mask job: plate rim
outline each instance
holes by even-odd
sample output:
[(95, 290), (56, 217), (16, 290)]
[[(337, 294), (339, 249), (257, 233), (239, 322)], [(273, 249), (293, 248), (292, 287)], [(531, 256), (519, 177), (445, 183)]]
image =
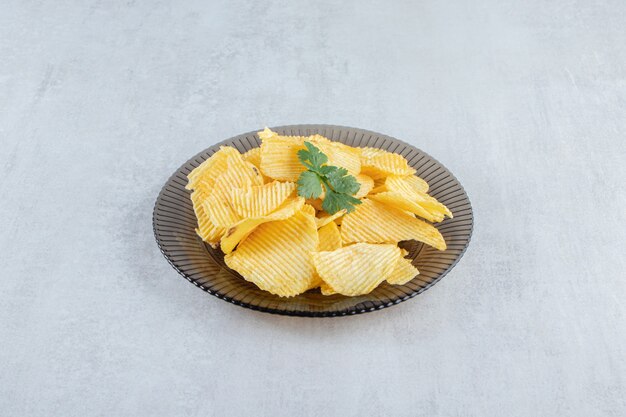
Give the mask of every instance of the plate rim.
[(226, 302), (245, 308), (265, 313), (294, 317), (342, 317), (368, 313), (391, 307), (413, 298), (434, 286), (450, 272), (464, 256), (471, 242), (474, 229), (474, 217), (473, 208), (469, 196), (461, 183), (449, 169), (435, 158), (413, 145), (389, 135), (365, 129), (340, 125), (324, 124), (293, 124), (269, 127), (273, 130), (297, 129), (336, 129), (361, 132), (388, 138), (405, 146), (416, 150), (444, 168), (447, 172), (456, 182), (466, 197), (470, 218), (469, 230), (465, 245), (451, 264), (432, 281), (425, 286), (413, 291), (409, 294), (394, 301), (375, 307), (358, 309), (353, 307), (339, 311), (326, 311), (283, 310), (259, 306), (239, 301), (199, 284), (173, 263), (163, 247), (157, 231), (157, 210), (167, 186), (189, 163), (195, 160), (212, 148), (226, 145), (238, 138), (252, 135), (256, 137), (259, 130), (255, 130), (235, 135), (211, 145), (197, 153), (182, 164), (167, 178), (155, 200), (152, 213), (152, 219), (153, 233), (160, 252), (171, 266), (185, 279), (204, 291)]

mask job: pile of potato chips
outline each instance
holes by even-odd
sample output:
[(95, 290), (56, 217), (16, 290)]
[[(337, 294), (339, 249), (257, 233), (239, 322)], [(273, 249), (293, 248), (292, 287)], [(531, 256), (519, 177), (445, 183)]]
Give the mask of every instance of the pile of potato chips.
[[(402, 240), (418, 240), (443, 251), (447, 248), (441, 233), (431, 224), (453, 216), (449, 209), (428, 194), (428, 183), (414, 175), (415, 171), (401, 155), (374, 148), (356, 148), (316, 135), (308, 137), (282, 136), (266, 128), (259, 135), (262, 145), (241, 155), (234, 147), (223, 147), (189, 174), (187, 188), (192, 191), (191, 198), (198, 221), (197, 234), (214, 248), (221, 247), (227, 265), (260, 288), (280, 296), (290, 297), (318, 287), (324, 295), (339, 294), (354, 296), (369, 293), (385, 280), (390, 284), (403, 285), (420, 273), (406, 257), (407, 253), (396, 245)], [(355, 196), (362, 201), (349, 215), (342, 211), (330, 215), (321, 209), (323, 197), (309, 201), (297, 195), (296, 181), (305, 168), (298, 159), (297, 151), (304, 148), (304, 140), (313, 144), (328, 156), (328, 164), (344, 168), (357, 179), (361, 187)]]

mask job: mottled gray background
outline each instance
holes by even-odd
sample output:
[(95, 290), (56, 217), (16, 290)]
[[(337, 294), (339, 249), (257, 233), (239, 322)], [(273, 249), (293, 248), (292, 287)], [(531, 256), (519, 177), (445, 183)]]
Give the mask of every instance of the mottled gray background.
[[(380, 2), (201, 1), (191, 2), (39, 1), (6, 0), (0, 4), (0, 416), (228, 416), (251, 415), (276, 416), (626, 416), (626, 264), (625, 260), (626, 4), (622, 1), (532, 1)], [(158, 252), (151, 229), (152, 204), (167, 177), (190, 156), (224, 138), (260, 127), (294, 123), (328, 123), (367, 128), (406, 140), (442, 161), (463, 183), (473, 203), (476, 217), (474, 238), (463, 260), (442, 282), (414, 300), (380, 312), (341, 319), (305, 319), (274, 316), (242, 309), (207, 295), (179, 277)]]

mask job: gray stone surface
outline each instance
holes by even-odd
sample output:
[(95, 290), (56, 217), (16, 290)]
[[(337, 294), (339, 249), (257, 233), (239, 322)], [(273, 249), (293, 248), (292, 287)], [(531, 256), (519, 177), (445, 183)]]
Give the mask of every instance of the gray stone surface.
[[(8, 0), (0, 6), (0, 416), (224, 416), (228, 415), (299, 416), (626, 416), (626, 264), (625, 260), (626, 2), (598, 1), (317, 2), (197, 1), (193, 2), (75, 1), (44, 2)], [(169, 175), (191, 155), (226, 137), (259, 127), (295, 123), (330, 123), (373, 129), (408, 141), (438, 158), (462, 181), (475, 207), (475, 238), (461, 263), (442, 282), (412, 301), (376, 313), (340, 319), (304, 319), (273, 316), (232, 306), (208, 295), (181, 279), (160, 255), (151, 231), (151, 211), (156, 194)]]

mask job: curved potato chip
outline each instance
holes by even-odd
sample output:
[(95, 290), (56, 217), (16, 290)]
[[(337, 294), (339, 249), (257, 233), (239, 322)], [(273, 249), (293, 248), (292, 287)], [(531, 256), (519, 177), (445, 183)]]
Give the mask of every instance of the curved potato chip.
[(340, 143), (338, 142), (333, 142), (329, 139), (323, 136), (318, 134), (314, 134), (314, 135), (309, 136), (304, 140), (307, 140), (314, 144), (323, 143)]
[(257, 134), (261, 140), (269, 139), (269, 138), (278, 136), (278, 134), (267, 127), (265, 127), (263, 131), (261, 131), (257, 132)]
[[(366, 166), (362, 164), (360, 173), (364, 175), (366, 175), (373, 179), (376, 182), (384, 182), (385, 179), (387, 175), (388, 174), (381, 170), (370, 166)], [(374, 190), (378, 188), (375, 185)]]
[(301, 210), (306, 214), (312, 217), (315, 222), (315, 216), (316, 212), (314, 208), (310, 205), (305, 203), (302, 208)]
[(274, 181), (274, 182), (262, 185), (253, 186), (249, 188), (233, 188), (231, 191), (231, 204), (236, 212), (241, 218), (260, 217), (270, 213), (283, 204), (285, 200), (295, 192), (296, 188), (295, 183)]
[(412, 213), (432, 222), (437, 219), (427, 210), (417, 203), (408, 198), (411, 194), (406, 195), (406, 196), (396, 192), (390, 192), (387, 191), (369, 196), (370, 199), (381, 202)]
[(351, 175), (358, 175), (361, 169), (361, 161), (359, 149), (350, 147), (340, 142), (333, 142), (319, 135), (315, 135), (304, 139), (305, 140), (310, 142), (319, 148), (328, 158), (327, 164), (329, 165), (346, 168)]
[[(318, 236), (319, 242), (317, 247), (317, 251), (328, 251), (337, 249), (341, 247), (341, 236), (338, 227), (334, 222), (330, 221), (329, 223), (321, 227), (318, 226)], [(315, 277), (309, 289), (325, 286), (322, 280), (316, 272)], [(326, 285), (326, 292), (330, 291)], [(321, 293), (325, 293), (323, 289)]]
[(303, 140), (300, 140), (282, 136), (272, 136), (263, 140), (261, 147), (261, 164), (260, 169), (265, 176), (278, 180), (296, 182), (301, 172), (305, 171), (305, 166), (300, 162), (297, 154), (298, 150), (304, 149)]
[(208, 215), (212, 223), (219, 227), (227, 227), (241, 220), (241, 218), (235, 211), (228, 200), (230, 195), (222, 190), (216, 190), (204, 201), (204, 209)]
[(354, 197), (359, 199), (364, 197), (372, 191), (374, 184), (374, 180), (370, 177), (364, 174), (359, 174), (354, 178), (359, 182), (360, 186), (359, 190), (357, 192)]
[(366, 147), (367, 148), (361, 148), (361, 173), (365, 174), (375, 179), (394, 174), (395, 175), (411, 175), (415, 173), (415, 170), (409, 166), (407, 160), (401, 155), (382, 150), (382, 149)]
[(316, 219), (316, 223), (318, 228), (320, 228), (337, 219), (341, 217), (346, 214), (346, 210), (341, 210), (332, 215), (327, 215), (317, 218)]
[(254, 185), (263, 185), (263, 179), (258, 169), (252, 164), (243, 160), (241, 155), (227, 157), (227, 169), (216, 179), (208, 198), (204, 204), (205, 209), (212, 223), (219, 227), (228, 227), (242, 219), (231, 205), (231, 188), (248, 188)]
[(235, 224), (227, 229), (221, 241), (221, 248), (224, 253), (228, 254), (253, 231), (260, 225), (269, 222), (286, 219), (292, 216), (297, 212), (302, 210), (304, 205), (304, 199), (301, 197), (295, 197), (289, 199), (274, 212), (262, 217), (244, 219)]
[[(273, 138), (281, 138), (288, 141), (292, 141), (296, 143), (300, 143), (307, 139), (307, 136), (282, 135), (266, 127), (263, 131), (258, 132), (259, 138), (263, 140)], [(323, 141), (329, 141), (329, 140), (319, 135), (314, 135), (309, 137), (314, 137), (318, 140)]]
[(227, 265), (238, 272), (247, 280), (254, 283), (261, 289), (283, 297), (289, 297), (297, 295), (307, 290), (312, 284), (315, 271), (310, 254), (317, 247), (318, 239), (313, 217), (304, 211), (299, 211), (289, 219), (262, 224), (243, 242), (239, 246), (237, 250), (225, 256), (224, 259)]
[(213, 248), (217, 247), (221, 238), (225, 232), (225, 228), (216, 227), (210, 220), (208, 215), (204, 209), (203, 203), (207, 197), (200, 191), (195, 191), (191, 193), (191, 198), (194, 210), (198, 223), (198, 228), (196, 228), (196, 233), (200, 236), (202, 240), (210, 244)]
[(405, 252), (402, 257), (398, 260), (391, 274), (387, 279), (387, 283), (394, 285), (403, 285), (415, 278), (419, 273), (418, 269), (412, 265), (411, 260), (403, 257), (407, 254)]
[(421, 192), (416, 192), (413, 194), (415, 197), (417, 202), (423, 207), (428, 210), (434, 215), (440, 215), (443, 219), (443, 215), (453, 218), (452, 212), (444, 205), (438, 201), (433, 197), (425, 193)]
[(363, 199), (361, 204), (351, 213), (344, 216), (341, 227), (342, 240), (344, 244), (356, 242), (382, 243), (397, 242), (404, 240), (415, 240), (423, 242), (440, 250), (446, 250), (446, 244), (440, 232), (432, 225), (416, 218), (403, 210), (369, 199)]
[(404, 194), (410, 194), (416, 192), (426, 193), (428, 191), (429, 187), (428, 183), (421, 178), (415, 175), (406, 175), (402, 176), (398, 175), (391, 175), (386, 178), (384, 185), (385, 185), (386, 191), (398, 192)]
[(338, 293), (334, 290), (326, 283), (322, 281), (322, 282), (320, 285), (320, 290), (323, 295), (331, 295), (336, 294)]
[(249, 150), (242, 155), (244, 160), (251, 163), (257, 167), (258, 168), (260, 168), (261, 156), (261, 151), (260, 147), (256, 147)]
[(388, 244), (357, 243), (352, 245), (332, 251), (313, 252), (311, 255), (316, 269), (321, 278), (330, 288), (338, 293), (349, 296), (355, 296), (369, 293), (383, 281), (390, 276), (401, 256), (401, 250), (396, 245)]
[(371, 189), (370, 194), (375, 194), (381, 192), (387, 191), (385, 184), (386, 180), (387, 177), (383, 176), (382, 177), (376, 178), (374, 180), (374, 186), (372, 190)]
[(316, 251), (332, 251), (341, 248), (342, 244), (341, 237), (338, 226), (333, 222), (331, 222), (318, 229), (318, 235), (319, 243)]
[[(319, 242), (317, 247), (317, 251), (332, 251), (341, 248), (341, 236), (337, 225), (333, 221), (318, 229), (318, 236)], [(329, 295), (335, 292), (325, 283), (323, 281), (316, 272), (314, 281), (310, 288), (321, 287), (322, 294)]]
[(188, 184), (184, 187), (190, 190), (196, 188), (201, 181), (205, 184), (204, 191), (208, 192), (213, 185), (215, 181), (227, 168), (227, 158), (239, 156), (240, 154), (238, 150), (229, 146), (222, 146), (219, 150), (193, 170), (188, 175)]

